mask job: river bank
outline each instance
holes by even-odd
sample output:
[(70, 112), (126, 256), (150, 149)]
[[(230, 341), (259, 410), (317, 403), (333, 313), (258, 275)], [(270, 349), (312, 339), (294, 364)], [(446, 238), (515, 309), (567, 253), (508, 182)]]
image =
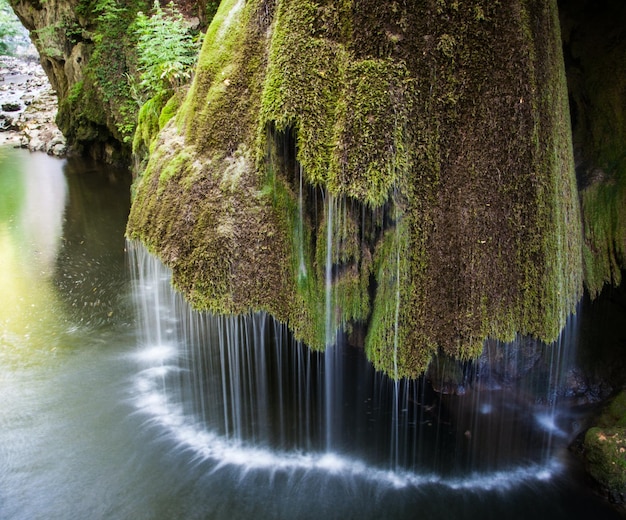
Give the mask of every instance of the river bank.
[(7, 56), (0, 56), (0, 144), (29, 149), (31, 151), (40, 151), (59, 157), (65, 156), (67, 152), (67, 145), (64, 137), (56, 125), (55, 120), (58, 106), (56, 93), (52, 88), (41, 65), (32, 57), (19, 58)]

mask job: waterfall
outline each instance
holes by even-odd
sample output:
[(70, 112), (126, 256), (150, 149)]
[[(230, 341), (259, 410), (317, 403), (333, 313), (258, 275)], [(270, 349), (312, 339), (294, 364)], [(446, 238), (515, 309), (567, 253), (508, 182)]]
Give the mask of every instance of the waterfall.
[(304, 242), (305, 238), (304, 227), (304, 208), (303, 179), (303, 173), (302, 166), (298, 163), (298, 218), (297, 222), (296, 235), (298, 246), (299, 265), (298, 272), (298, 280), (300, 281), (307, 277), (307, 271), (304, 253)]
[(326, 238), (326, 253), (324, 275), (325, 317), (324, 321), (325, 327), (325, 417), (326, 430), (325, 445), (327, 450), (333, 449), (333, 443), (334, 439), (333, 430), (339, 419), (336, 409), (336, 401), (335, 396), (337, 389), (335, 378), (336, 372), (337, 350), (334, 346), (336, 339), (336, 334), (333, 316), (333, 241), (334, 237), (333, 228), (335, 217), (335, 201), (333, 195), (327, 191), (325, 204)]
[[(567, 333), (562, 336), (561, 346), (541, 347), (543, 357), (553, 357), (527, 386), (521, 385), (515, 390), (488, 388), (491, 375), (474, 362), (475, 380), (464, 395), (447, 395), (434, 392), (429, 380), (393, 380), (373, 370), (360, 349), (348, 347), (330, 326), (327, 330), (328, 348), (321, 354), (294, 340), (286, 326), (263, 313), (221, 317), (194, 311), (170, 285), (171, 273), (139, 244), (127, 244), (133, 273), (141, 335), (134, 362), (138, 365), (132, 398), (138, 413), (145, 416), (145, 427), (158, 432), (157, 438), (190, 455), (190, 459), (250, 471), (344, 475), (394, 486), (420, 486), (427, 483), (459, 488), (490, 488), (530, 480), (549, 479), (560, 466), (559, 456), (568, 435), (567, 417), (561, 417), (556, 396), (568, 363), (562, 352), (568, 349)], [(332, 313), (332, 240), (328, 240), (325, 303), (327, 313)], [(329, 197), (326, 233), (330, 239), (333, 213), (341, 214), (341, 208)], [(499, 345), (486, 349), (485, 357), (501, 355), (516, 346)], [(334, 321), (327, 315), (327, 326)]]

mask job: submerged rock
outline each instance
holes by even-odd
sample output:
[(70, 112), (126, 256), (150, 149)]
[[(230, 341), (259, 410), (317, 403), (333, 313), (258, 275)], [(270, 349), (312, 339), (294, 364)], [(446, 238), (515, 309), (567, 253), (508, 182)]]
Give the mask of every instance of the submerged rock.
[(9, 102), (7, 103), (3, 103), (1, 107), (4, 112), (15, 112), (21, 110), (22, 106), (18, 103)]

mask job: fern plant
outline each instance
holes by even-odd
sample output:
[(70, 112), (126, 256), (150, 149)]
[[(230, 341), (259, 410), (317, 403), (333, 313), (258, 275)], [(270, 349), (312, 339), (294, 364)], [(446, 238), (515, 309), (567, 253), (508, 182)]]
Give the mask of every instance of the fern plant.
[(198, 47), (187, 27), (181, 13), (177, 10), (171, 1), (164, 10), (155, 0), (152, 16), (148, 16), (141, 12), (137, 14), (135, 25), (138, 36), (137, 52), (138, 50), (139, 92), (146, 99), (171, 93), (179, 87), (189, 81), (198, 51)]

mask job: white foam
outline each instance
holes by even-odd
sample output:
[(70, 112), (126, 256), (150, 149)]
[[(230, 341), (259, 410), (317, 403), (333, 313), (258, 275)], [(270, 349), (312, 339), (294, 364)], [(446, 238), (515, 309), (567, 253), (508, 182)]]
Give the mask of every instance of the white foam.
[(540, 426), (545, 430), (553, 434), (563, 438), (567, 437), (567, 433), (558, 427), (555, 422), (555, 418), (554, 414), (544, 413), (538, 413), (535, 415), (535, 419)]
[(331, 452), (316, 452), (282, 451), (251, 445), (231, 439), (193, 423), (184, 413), (181, 407), (174, 404), (163, 390), (161, 381), (168, 371), (177, 370), (177, 367), (159, 364), (173, 355), (169, 348), (152, 347), (146, 352), (138, 354), (137, 359), (154, 361), (158, 365), (139, 371), (134, 382), (134, 403), (138, 412), (147, 416), (146, 425), (166, 430), (168, 436), (182, 450), (193, 452), (195, 461), (212, 461), (216, 464), (215, 468), (230, 466), (238, 468), (244, 475), (251, 471), (265, 471), (271, 479), (276, 472), (318, 472), (382, 484), (393, 488), (418, 487), (429, 485), (437, 485), (457, 490), (506, 490), (531, 481), (548, 481), (562, 469), (555, 459), (545, 464), (533, 464), (515, 467), (505, 471), (474, 473), (458, 478), (450, 478), (432, 473), (417, 473), (408, 471), (384, 469), (368, 465), (362, 461)]
[(162, 363), (176, 356), (176, 350), (172, 347), (168, 345), (164, 345), (160, 344), (147, 347), (136, 353), (134, 356), (136, 360), (150, 364)]

